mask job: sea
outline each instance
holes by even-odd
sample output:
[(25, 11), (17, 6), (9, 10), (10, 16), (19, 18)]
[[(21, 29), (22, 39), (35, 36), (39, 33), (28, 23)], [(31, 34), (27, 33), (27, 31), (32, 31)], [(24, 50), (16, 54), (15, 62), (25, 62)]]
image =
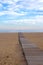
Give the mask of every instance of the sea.
[(43, 32), (43, 30), (37, 30), (33, 29), (35, 30), (0, 30), (0, 33), (12, 33), (16, 32), (14, 33), (18, 32), (16, 33), (21, 32), (28, 32), (26, 33), (33, 32)]

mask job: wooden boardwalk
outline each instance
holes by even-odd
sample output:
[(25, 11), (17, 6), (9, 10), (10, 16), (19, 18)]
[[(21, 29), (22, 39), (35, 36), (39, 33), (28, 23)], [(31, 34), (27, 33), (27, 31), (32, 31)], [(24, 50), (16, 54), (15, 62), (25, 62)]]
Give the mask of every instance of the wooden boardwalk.
[(23, 34), (21, 33), (19, 33), (19, 41), (22, 46), (25, 57), (28, 65), (43, 65), (43, 50), (39, 50), (41, 49), (36, 46), (38, 45), (34, 45), (36, 44), (30, 42), (30, 40), (28, 43), (28, 40), (24, 38)]

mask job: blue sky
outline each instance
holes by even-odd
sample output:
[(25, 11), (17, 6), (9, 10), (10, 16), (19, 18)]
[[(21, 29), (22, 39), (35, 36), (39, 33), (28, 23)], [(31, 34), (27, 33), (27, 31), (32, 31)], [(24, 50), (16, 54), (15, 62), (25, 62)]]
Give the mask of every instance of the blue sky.
[(43, 0), (0, 0), (0, 29), (43, 29)]

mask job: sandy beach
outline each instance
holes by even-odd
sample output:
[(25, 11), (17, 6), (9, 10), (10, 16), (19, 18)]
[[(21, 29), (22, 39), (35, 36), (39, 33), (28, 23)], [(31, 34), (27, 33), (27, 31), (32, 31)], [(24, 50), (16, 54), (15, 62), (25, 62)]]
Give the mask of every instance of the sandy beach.
[(43, 50), (43, 33), (39, 32), (35, 33), (23, 33), (25, 38), (29, 40), (27, 41), (29, 41), (35, 44), (41, 49)]
[[(20, 44), (18, 40), (18, 33), (0, 33), (0, 65), (26, 65), (26, 61), (22, 52), (22, 49)], [(43, 33), (23, 33), (24, 37), (27, 39), (29, 39), (27, 40), (35, 44), (41, 49), (43, 50)]]
[(22, 53), (22, 50), (18, 40), (18, 34), (16, 33), (0, 33), (0, 65), (26, 65), (26, 63), (24, 57)]

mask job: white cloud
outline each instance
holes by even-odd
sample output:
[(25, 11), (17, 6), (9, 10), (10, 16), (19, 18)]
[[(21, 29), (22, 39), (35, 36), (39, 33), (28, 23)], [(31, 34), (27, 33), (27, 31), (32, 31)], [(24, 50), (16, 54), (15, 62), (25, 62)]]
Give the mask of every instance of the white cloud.
[(43, 16), (37, 16), (35, 20), (37, 21), (35, 22), (42, 23), (43, 23)]
[[(7, 4), (10, 4), (7, 7), (3, 7), (4, 9), (6, 11), (5, 9), (7, 8), (8, 11), (10, 12), (8, 12), (9, 14), (11, 13), (11, 15), (13, 15), (13, 13), (16, 13), (20, 15), (21, 14), (21, 15), (24, 15), (25, 13), (24, 11), (20, 11), (21, 9), (25, 9), (27, 13), (27, 10), (43, 10), (43, 0), (31, 0), (29, 1), (29, 0), (1, 0), (0, 2), (2, 2), (0, 3), (0, 7), (2, 7), (3, 2), (4, 4), (7, 3)], [(21, 2), (21, 4), (19, 3), (17, 4), (17, 2)], [(18, 13), (16, 11), (18, 11), (19, 12), (20, 11), (20, 13)], [(24, 12), (21, 14), (21, 12)], [(2, 4), (1, 4), (2, 3)], [(11, 12), (12, 12), (12, 13)], [(42, 14), (42, 13), (41, 14)]]
[[(37, 11), (37, 10), (40, 11), (40, 10), (43, 11), (43, 0), (1, 0), (0, 2), (1, 2), (0, 5), (1, 8), (4, 8), (4, 11), (2, 11), (0, 12), (0, 16), (7, 14), (7, 15), (11, 15), (12, 16), (13, 15), (13, 16), (26, 16), (27, 17), (26, 14), (30, 15), (29, 14), (35, 14), (36, 15), (36, 14), (41, 14), (40, 16), (37, 16), (30, 19), (25, 19), (25, 17), (24, 17), (24, 19), (22, 19), (22, 20), (20, 19), (20, 20), (10, 20), (10, 21), (7, 21), (5, 22), (7, 24), (9, 23), (9, 24), (18, 24), (19, 23), (19, 24), (22, 24), (25, 23), (25, 24), (32, 24), (32, 25), (35, 25), (35, 24), (40, 24), (40, 23), (43, 23), (43, 15), (42, 14), (43, 14), (43, 12), (39, 12), (37, 13), (37, 12), (32, 12), (32, 10), (36, 10)], [(7, 7), (3, 7), (3, 2), (4, 4), (6, 3), (9, 4)], [(20, 2), (21, 1), (21, 3), (17, 4), (17, 2)], [(7, 8), (7, 10), (5, 10)], [(30, 10), (30, 12), (28, 12)], [(22, 10), (22, 9), (24, 9)], [(23, 10), (25, 10), (23, 11)], [(26, 11), (24, 12), (24, 11)], [(30, 13), (28, 14), (28, 13)], [(2, 4), (1, 4), (2, 3)], [(42, 16), (41, 16), (42, 15)], [(29, 17), (29, 16), (28, 16)]]
[(1, 0), (0, 2), (3, 3), (13, 4), (13, 0)]
[(43, 0), (38, 0), (39, 2), (43, 2)]
[(13, 0), (16, 2), (21, 1), (19, 0)]
[(35, 17), (31, 19), (24, 19), (16, 20), (12, 20), (4, 21), (5, 24), (23, 24), (21, 25), (25, 24), (23, 25), (27, 24), (25, 25), (30, 24), (30, 25), (33, 24), (31, 25), (43, 24), (43, 16), (39, 16)]
[(0, 2), (0, 7), (1, 9), (2, 5)]
[(38, 0), (32, 0), (28, 1), (30, 0), (26, 0), (21, 4), (24, 5), (25, 8), (28, 9), (33, 10), (31, 9), (39, 10), (43, 10), (43, 7), (42, 9), (43, 5), (43, 1), (42, 3), (41, 0), (40, 1)]
[(5, 14), (4, 12), (0, 12), (0, 16), (1, 16)]
[[(41, 8), (43, 6), (43, 0), (29, 0), (31, 1), (27, 0), (3, 0), (0, 2), (5, 3), (7, 3), (13, 5), (12, 8), (14, 8), (18, 6), (19, 5), (18, 9), (20, 6), (21, 6), (27, 9), (36, 9)], [(21, 2), (21, 4), (17, 4), (17, 2)], [(14, 5), (15, 5), (15, 6), (14, 7)], [(40, 6), (41, 6), (41, 7), (40, 7)]]
[(1, 13), (0, 11), (0, 16), (8, 14), (7, 15), (19, 16), (23, 16), (26, 15), (27, 12), (23, 12), (19, 13), (12, 11), (2, 11)]

